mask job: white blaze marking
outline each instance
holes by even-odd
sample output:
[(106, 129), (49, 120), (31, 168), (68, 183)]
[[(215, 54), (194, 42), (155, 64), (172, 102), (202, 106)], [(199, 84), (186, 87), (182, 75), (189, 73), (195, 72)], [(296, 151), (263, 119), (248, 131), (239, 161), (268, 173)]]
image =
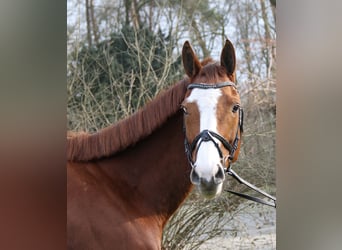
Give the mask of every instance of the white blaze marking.
[[(193, 89), (191, 93), (187, 99), (188, 102), (194, 102), (198, 105), (200, 117), (200, 131), (207, 129), (214, 132), (218, 133), (217, 128), (216, 108), (219, 99), (222, 94), (220, 89)], [(195, 164), (196, 168), (196, 172), (198, 173), (199, 177), (204, 178), (210, 181), (217, 172), (218, 170), (218, 165), (220, 165), (220, 157), (217, 149), (211, 140), (207, 142), (202, 142), (198, 150)], [(220, 142), (216, 139), (213, 139), (218, 143)]]

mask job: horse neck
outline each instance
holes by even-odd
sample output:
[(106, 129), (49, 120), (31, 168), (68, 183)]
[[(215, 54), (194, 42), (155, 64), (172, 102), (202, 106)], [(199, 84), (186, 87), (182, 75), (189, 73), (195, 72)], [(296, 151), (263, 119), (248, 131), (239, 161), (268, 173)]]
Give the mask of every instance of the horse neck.
[[(145, 214), (158, 216), (163, 226), (169, 218), (176, 210), (189, 193), (192, 186), (189, 179), (190, 169), (184, 151), (183, 117), (180, 111), (176, 114), (169, 118), (165, 124), (155, 131), (147, 138), (139, 142), (134, 146), (129, 148), (123, 152), (107, 160), (107, 167), (106, 171), (117, 180), (119, 175), (126, 185), (128, 193), (126, 195), (130, 196), (130, 203), (136, 203), (137, 209), (145, 208)], [(114, 164), (118, 161), (125, 162), (125, 166)]]

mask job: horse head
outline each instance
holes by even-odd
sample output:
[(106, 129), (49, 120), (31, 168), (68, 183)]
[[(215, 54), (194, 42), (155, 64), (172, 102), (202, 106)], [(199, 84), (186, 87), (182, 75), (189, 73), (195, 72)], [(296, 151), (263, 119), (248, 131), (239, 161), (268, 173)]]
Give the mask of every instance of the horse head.
[(236, 60), (234, 47), (230, 41), (226, 40), (225, 46), (223, 48), (221, 53), (220, 62), (215, 62), (210, 57), (200, 62), (187, 40), (185, 43), (182, 52), (182, 58), (185, 71), (190, 79), (190, 83), (183, 102), (181, 106), (184, 112), (185, 146), (188, 159), (192, 167), (190, 178), (192, 183), (197, 186), (202, 194), (206, 197), (211, 198), (221, 193), (226, 170), (228, 169), (231, 163), (236, 161), (239, 155), (242, 129), (242, 122), (243, 114), (240, 105), (240, 96), (235, 84), (235, 74)]

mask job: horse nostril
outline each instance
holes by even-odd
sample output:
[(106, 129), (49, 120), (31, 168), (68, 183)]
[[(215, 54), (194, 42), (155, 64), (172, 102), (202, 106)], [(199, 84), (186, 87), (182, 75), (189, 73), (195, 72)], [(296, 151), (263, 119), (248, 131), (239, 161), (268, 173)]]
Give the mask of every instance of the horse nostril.
[(200, 184), (200, 178), (196, 171), (193, 169), (192, 170), (190, 175), (190, 179), (193, 184), (198, 185)]
[(223, 182), (225, 178), (225, 176), (224, 169), (222, 167), (218, 167), (218, 170), (214, 177), (214, 180), (216, 184), (219, 184)]

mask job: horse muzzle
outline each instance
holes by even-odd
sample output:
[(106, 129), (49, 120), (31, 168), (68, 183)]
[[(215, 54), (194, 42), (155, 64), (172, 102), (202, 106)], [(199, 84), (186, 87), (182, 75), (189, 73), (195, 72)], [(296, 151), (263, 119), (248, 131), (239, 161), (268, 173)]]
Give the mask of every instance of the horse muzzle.
[(202, 195), (206, 198), (213, 198), (221, 193), (224, 179), (225, 179), (225, 174), (224, 170), (221, 166), (217, 168), (219, 169), (218, 170), (215, 175), (211, 176), (211, 178), (206, 178), (202, 177), (197, 173), (196, 168), (193, 168), (190, 175), (190, 179), (193, 184), (196, 185)]

